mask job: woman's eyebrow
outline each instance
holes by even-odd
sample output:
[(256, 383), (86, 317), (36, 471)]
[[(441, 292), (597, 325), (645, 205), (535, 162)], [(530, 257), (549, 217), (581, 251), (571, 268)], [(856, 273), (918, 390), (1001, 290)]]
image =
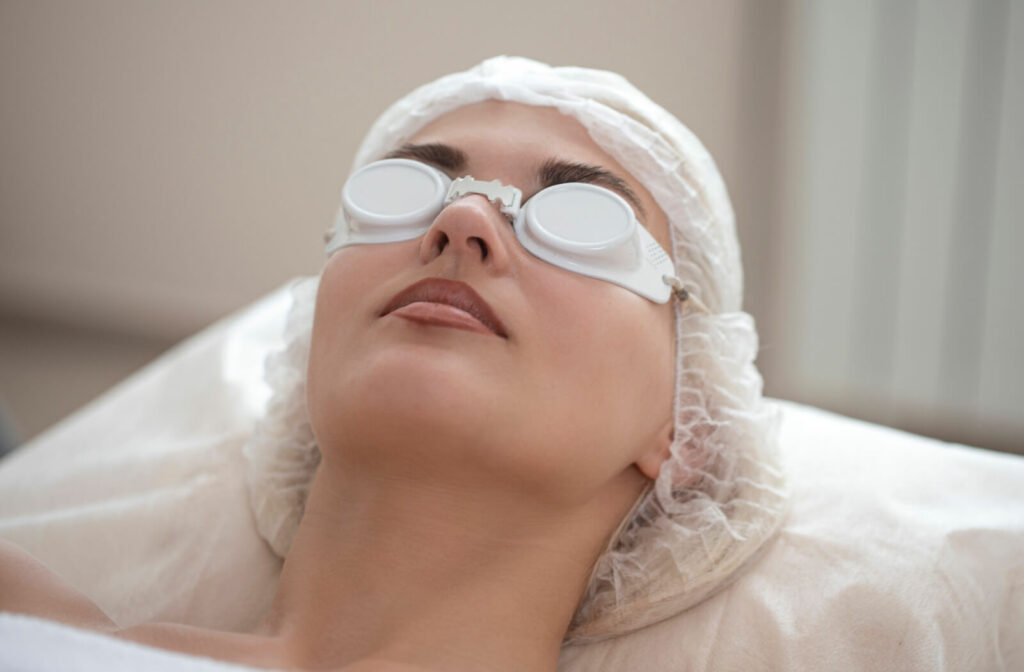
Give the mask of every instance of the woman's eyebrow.
[(637, 210), (642, 220), (646, 220), (646, 213), (635, 193), (621, 177), (606, 169), (596, 165), (553, 159), (547, 159), (539, 171), (542, 189), (558, 184), (573, 182), (584, 182), (602, 186), (617, 192), (629, 201)]
[[(538, 172), (538, 177), (542, 189), (559, 184), (573, 182), (585, 182), (605, 187), (617, 192), (629, 201), (637, 210), (642, 220), (646, 220), (646, 212), (635, 193), (625, 180), (607, 169), (594, 165), (551, 158), (546, 161)], [(467, 162), (466, 154), (458, 149), (442, 143), (405, 143), (399, 148), (388, 153), (383, 158), (406, 158), (432, 164), (446, 170), (457, 173), (463, 170)]]
[(441, 143), (427, 143), (423, 144), (405, 143), (401, 147), (386, 154), (382, 159), (399, 158), (405, 158), (433, 164), (443, 169), (455, 172), (462, 171), (467, 162), (467, 157), (461, 150)]

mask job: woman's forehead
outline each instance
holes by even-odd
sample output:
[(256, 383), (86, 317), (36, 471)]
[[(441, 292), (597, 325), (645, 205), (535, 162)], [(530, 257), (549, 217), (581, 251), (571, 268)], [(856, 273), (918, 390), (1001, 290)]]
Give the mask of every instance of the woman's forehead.
[(457, 150), (460, 156), (447, 158), (464, 160), (457, 172), (463, 171), (480, 180), (499, 179), (532, 193), (541, 187), (541, 168), (547, 161), (580, 163), (602, 169), (609, 174), (609, 179), (620, 178), (627, 195), (609, 183), (601, 184), (618, 191), (629, 200), (635, 199), (639, 217), (666, 250), (670, 250), (667, 218), (645, 187), (620, 165), (618, 161), (594, 142), (585, 128), (574, 118), (552, 107), (533, 106), (515, 102), (490, 100), (458, 108), (435, 119), (417, 131), (407, 142), (415, 144), (435, 143)]

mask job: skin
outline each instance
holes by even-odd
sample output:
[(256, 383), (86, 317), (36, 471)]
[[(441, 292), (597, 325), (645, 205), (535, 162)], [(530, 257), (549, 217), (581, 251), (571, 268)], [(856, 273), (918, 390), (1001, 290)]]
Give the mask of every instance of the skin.
[[(507, 220), (482, 196), (471, 194), (446, 207), (423, 237), (410, 241), (342, 248), (325, 263), (317, 299), (308, 375), (308, 406), (322, 458), (270, 612), (252, 633), (225, 633), (157, 623), (112, 633), (126, 639), (258, 666), (383, 672), (555, 670), (561, 642), (596, 560), (618, 525), (670, 453), (674, 354), (672, 303), (658, 305), (616, 285), (571, 273), (535, 258), (519, 245)], [(549, 157), (595, 164), (621, 175), (641, 199), (649, 231), (668, 250), (667, 219), (647, 190), (593, 142), (579, 122), (552, 109), (491, 100), (455, 110), (418, 131), (411, 142), (441, 142), (459, 148), (469, 157), (465, 174), (520, 187), (524, 202), (540, 188), (536, 172)], [(489, 303), (508, 331), (507, 338), (378, 314), (395, 293), (428, 276), (464, 281)]]

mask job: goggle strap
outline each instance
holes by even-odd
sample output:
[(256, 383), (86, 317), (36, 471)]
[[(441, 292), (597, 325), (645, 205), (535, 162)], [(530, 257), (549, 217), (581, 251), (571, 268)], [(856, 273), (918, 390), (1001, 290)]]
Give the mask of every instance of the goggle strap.
[(676, 276), (664, 275), (662, 280), (671, 287), (676, 298), (681, 302), (685, 302), (689, 301), (696, 309), (710, 316), (712, 312), (694, 295), (684, 288), (680, 280)]

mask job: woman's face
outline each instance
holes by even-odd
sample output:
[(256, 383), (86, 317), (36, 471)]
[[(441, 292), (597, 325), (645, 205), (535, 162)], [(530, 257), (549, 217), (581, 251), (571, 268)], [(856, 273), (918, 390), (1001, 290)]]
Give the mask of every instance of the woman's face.
[[(323, 271), (317, 298), (308, 375), (309, 416), (326, 464), (502, 488), (570, 505), (594, 497), (604, 485), (635, 464), (651, 478), (666, 455), (672, 427), (674, 340), (672, 304), (656, 304), (622, 287), (561, 269), (533, 256), (519, 244), (507, 219), (481, 195), (468, 195), (445, 207), (422, 238), (394, 243), (348, 246), (331, 255)], [(666, 216), (639, 183), (593, 142), (579, 122), (552, 109), (491, 100), (457, 109), (424, 127), (408, 142), (420, 145), (438, 143), (459, 151), (465, 160), (456, 169), (436, 147), (426, 160), (454, 178), (466, 175), (519, 187), (524, 202), (544, 186), (540, 170), (550, 159), (595, 165), (620, 176), (638, 199), (637, 216), (666, 250), (670, 250)], [(453, 313), (428, 305), (383, 314), (393, 298), (414, 284), (429, 278), (448, 280), (470, 288), (489, 305), (502, 327), (501, 334), (468, 322), (462, 329)]]

